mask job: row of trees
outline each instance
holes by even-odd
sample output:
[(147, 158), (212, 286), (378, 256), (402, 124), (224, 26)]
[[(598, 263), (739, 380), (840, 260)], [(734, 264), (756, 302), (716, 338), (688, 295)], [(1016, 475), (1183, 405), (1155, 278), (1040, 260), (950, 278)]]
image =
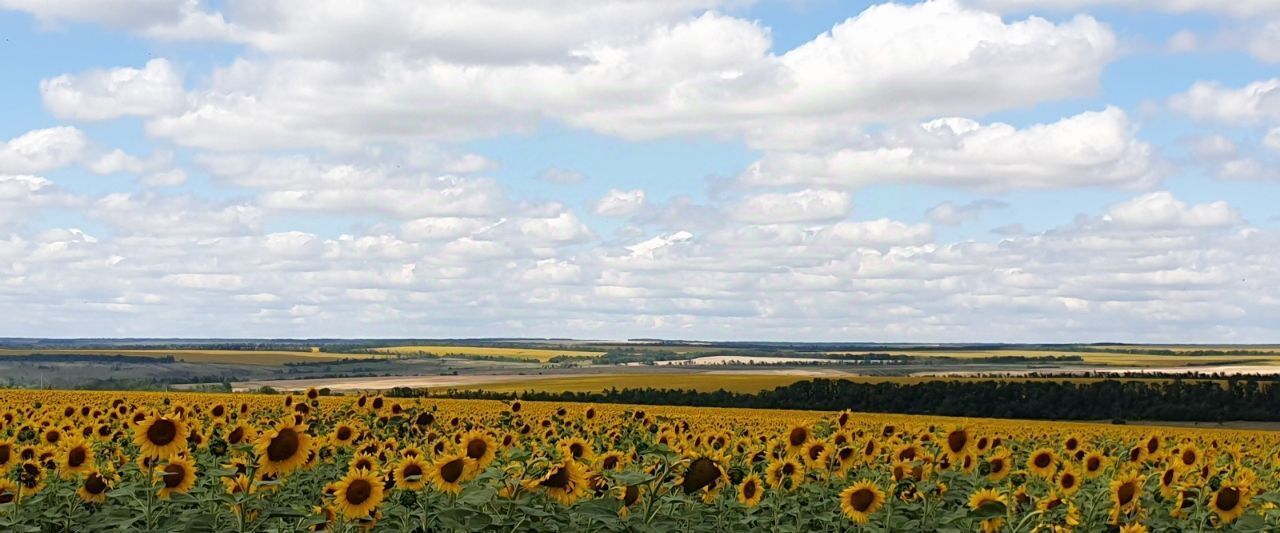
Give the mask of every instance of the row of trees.
[(956, 416), (1067, 420), (1095, 420), (1116, 419), (1180, 421), (1280, 421), (1280, 388), (1263, 379), (1231, 379), (1220, 381), (1130, 381), (1108, 380), (1088, 382), (1050, 381), (929, 381), (909, 384), (891, 383), (861, 383), (844, 380), (816, 379), (753, 394), (736, 393), (723, 390), (712, 392), (663, 389), (613, 389), (602, 392), (551, 392), (529, 391), (518, 395), (475, 391), (447, 391), (449, 397), (574, 402), (828, 410), (852, 409), (856, 411)]

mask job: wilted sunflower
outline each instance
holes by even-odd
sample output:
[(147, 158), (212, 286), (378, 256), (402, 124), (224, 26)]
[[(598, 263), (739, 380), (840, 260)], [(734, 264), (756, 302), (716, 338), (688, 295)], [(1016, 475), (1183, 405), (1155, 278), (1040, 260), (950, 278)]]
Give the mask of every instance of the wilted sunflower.
[(1056, 472), (1057, 457), (1051, 448), (1041, 448), (1034, 451), (1028, 458), (1026, 465), (1027, 469), (1032, 473), (1040, 477), (1047, 479), (1052, 479)]
[(259, 457), (260, 469), (266, 473), (286, 474), (298, 468), (306, 462), (311, 448), (311, 438), (305, 431), (305, 426), (297, 425), (287, 422), (282, 422), (277, 424), (275, 428), (266, 432), (258, 438), (255, 449)]
[(376, 475), (370, 472), (361, 470), (351, 470), (334, 487), (335, 505), (346, 519), (358, 519), (370, 516), (383, 500), (383, 485)]
[(760, 477), (756, 474), (751, 474), (743, 479), (738, 488), (737, 494), (737, 498), (740, 503), (747, 507), (754, 507), (760, 503), (764, 493), (763, 486)]
[(462, 489), (461, 484), (467, 480), (472, 469), (471, 461), (462, 453), (439, 456), (431, 466), (427, 474), (431, 482), (438, 490), (454, 494), (459, 493)]
[(844, 489), (840, 494), (840, 507), (845, 516), (855, 523), (862, 524), (868, 523), (870, 516), (879, 510), (885, 502), (885, 492), (870, 481), (864, 479)]
[(167, 463), (156, 468), (155, 473), (163, 485), (157, 495), (162, 499), (168, 499), (172, 494), (188, 492), (194, 485), (196, 477), (196, 467), (194, 461), (189, 457), (172, 457)]
[(681, 490), (686, 494), (692, 494), (703, 491), (704, 499), (709, 499), (715, 496), (719, 490), (729, 483), (729, 479), (727, 471), (727, 459), (717, 454), (692, 454), (679, 482)]
[(427, 472), (431, 466), (418, 457), (405, 457), (396, 466), (394, 470), (395, 483), (397, 488), (408, 490), (419, 490), (425, 487), (429, 482)]
[(187, 424), (178, 418), (155, 414), (144, 419), (135, 426), (134, 442), (138, 445), (144, 457), (161, 459), (171, 457), (186, 448), (189, 431)]
[(85, 475), (82, 482), (76, 491), (76, 495), (83, 501), (87, 503), (101, 503), (105, 501), (111, 486), (111, 480), (95, 469)]
[(587, 490), (587, 473), (577, 462), (571, 459), (567, 459), (553, 466), (540, 478), (526, 483), (526, 488), (533, 490), (541, 489), (545, 491), (548, 497), (564, 505), (571, 505), (584, 495)]
[(1218, 517), (1223, 524), (1228, 524), (1239, 518), (1245, 511), (1251, 500), (1251, 491), (1249, 487), (1240, 485), (1233, 481), (1227, 481), (1213, 495), (1210, 502), (1210, 508)]

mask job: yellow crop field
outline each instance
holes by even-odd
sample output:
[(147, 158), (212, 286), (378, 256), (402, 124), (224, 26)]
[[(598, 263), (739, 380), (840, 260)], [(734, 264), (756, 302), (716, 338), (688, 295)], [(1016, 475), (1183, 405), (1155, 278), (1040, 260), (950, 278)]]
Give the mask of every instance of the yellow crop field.
[(380, 356), (365, 354), (342, 354), (315, 352), (287, 351), (211, 350), (174, 349), (148, 349), (144, 350), (128, 349), (121, 350), (115, 349), (0, 349), (0, 357), (4, 356), (37, 354), (56, 355), (121, 355), (139, 357), (160, 357), (173, 356), (176, 360), (193, 363), (219, 363), (275, 366), (292, 363), (375, 358)]
[(375, 349), (380, 353), (403, 355), (430, 355), (443, 356), (447, 355), (478, 356), (530, 359), (544, 362), (554, 357), (562, 355), (581, 357), (597, 357), (605, 352), (541, 348), (513, 348), (482, 346), (400, 346)]
[(1280, 463), (1280, 432), (1134, 426), (837, 412), (391, 398), (379, 396), (321, 397), (314, 389), (298, 395), (278, 395), (0, 390), (0, 527), (5, 531), (264, 531), (775, 531), (934, 530), (1000, 532), (1035, 531), (1275, 531), (1280, 525), (1280, 491), (1275, 474)]

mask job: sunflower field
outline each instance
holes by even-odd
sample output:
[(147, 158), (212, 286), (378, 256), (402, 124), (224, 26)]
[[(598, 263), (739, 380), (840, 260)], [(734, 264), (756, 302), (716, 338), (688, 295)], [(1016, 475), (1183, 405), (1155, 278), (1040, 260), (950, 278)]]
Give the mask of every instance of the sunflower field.
[(0, 390), (0, 531), (715, 531), (898, 531), (983, 532), (1280, 530), (1280, 498), (1275, 479), (1280, 463), (1280, 438), (1270, 433), (867, 414), (733, 409), (321, 396), (314, 391), (291, 396)]

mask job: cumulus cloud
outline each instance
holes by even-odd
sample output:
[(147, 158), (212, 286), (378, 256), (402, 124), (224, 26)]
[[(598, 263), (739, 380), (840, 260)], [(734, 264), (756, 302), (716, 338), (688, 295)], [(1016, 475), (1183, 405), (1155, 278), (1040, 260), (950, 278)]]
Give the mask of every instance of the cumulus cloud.
[(1280, 127), (1276, 127), (1269, 130), (1262, 140), (1262, 144), (1273, 151), (1280, 152)]
[(126, 67), (104, 70), (93, 70), (74, 75), (66, 74), (42, 81), (39, 89), (46, 108), (59, 118), (86, 120), (104, 120), (128, 115), (153, 116), (182, 109), (185, 103), (185, 96), (180, 77), (166, 59), (152, 59), (141, 69)]
[(1146, 228), (1168, 228), (1172, 227), (1191, 228), (1213, 228), (1226, 227), (1240, 222), (1240, 215), (1225, 201), (1191, 205), (1176, 198), (1168, 191), (1159, 191), (1140, 196), (1112, 206), (1107, 211), (1103, 219), (1124, 226)]
[(852, 208), (852, 197), (848, 192), (816, 189), (807, 189), (790, 193), (768, 193), (749, 196), (730, 209), (730, 215), (738, 220), (753, 223), (766, 223), (807, 222), (840, 219), (848, 215)]
[(550, 183), (566, 185), (579, 183), (586, 180), (586, 175), (581, 172), (569, 169), (554, 167), (544, 169), (544, 170), (537, 175), (536, 179)]
[(830, 186), (856, 186), (879, 182), (917, 182), (991, 189), (1048, 188), (1093, 185), (1133, 188), (1151, 185), (1159, 176), (1159, 167), (1152, 145), (1135, 137), (1135, 129), (1121, 109), (1110, 107), (1100, 112), (1087, 112), (1049, 124), (1036, 124), (1022, 130), (1003, 123), (984, 124), (961, 118), (940, 119), (859, 139), (856, 145), (829, 152), (783, 152), (770, 154), (754, 164), (739, 178), (746, 185), (815, 184)]
[(643, 207), (645, 200), (645, 190), (637, 189), (625, 191), (612, 189), (596, 203), (594, 211), (597, 215), (608, 216), (627, 216), (635, 213)]
[(1216, 13), (1241, 17), (1280, 13), (1280, 5), (1272, 0), (1237, 0), (1231, 1), (1209, 0), (973, 0), (973, 3), (986, 7), (1008, 11), (1038, 8), (1047, 8), (1065, 11), (1074, 11), (1093, 7), (1116, 6), (1134, 9), (1159, 10), (1176, 13), (1197, 12)]
[(1266, 119), (1280, 119), (1280, 78), (1252, 82), (1238, 89), (1226, 87), (1217, 82), (1207, 81), (1196, 82), (1187, 92), (1170, 97), (1169, 104), (1173, 109), (1198, 120), (1213, 121), (1234, 124), (1251, 124)]
[(7, 141), (0, 141), (0, 173), (36, 173), (65, 166), (77, 161), (83, 156), (87, 143), (86, 136), (79, 129), (64, 126), (31, 131)]

